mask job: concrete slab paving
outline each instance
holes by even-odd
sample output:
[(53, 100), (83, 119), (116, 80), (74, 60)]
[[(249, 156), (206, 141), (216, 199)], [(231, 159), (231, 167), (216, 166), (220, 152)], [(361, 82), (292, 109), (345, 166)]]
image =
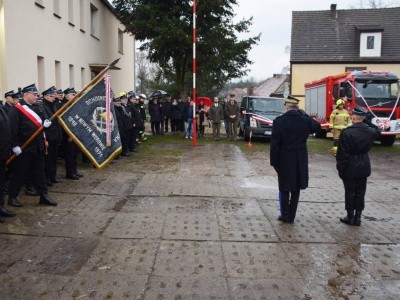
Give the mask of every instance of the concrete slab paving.
[[(391, 157), (372, 156), (373, 172), (369, 180), (362, 226), (350, 227), (340, 223), (338, 219), (344, 215), (344, 191), (342, 182), (337, 176), (334, 158), (328, 154), (310, 153), (310, 187), (301, 193), (297, 216), (293, 225), (283, 224), (277, 220), (279, 213), (277, 175), (269, 165), (269, 153), (243, 152), (234, 144), (205, 144), (192, 149), (189, 145), (178, 145), (183, 154), (179, 159), (156, 157), (150, 162), (134, 162), (127, 157), (99, 172), (89, 166), (82, 166), (84, 177), (77, 181), (66, 180), (49, 188), (50, 193), (60, 204), (56, 207), (45, 207), (38, 205), (38, 197), (28, 197), (20, 193), (25, 207), (16, 210), (17, 216), (0, 225), (0, 299), (245, 299), (400, 299), (400, 214), (398, 184), (399, 176), (387, 172), (397, 160)], [(160, 145), (160, 149), (176, 149), (177, 145)]]

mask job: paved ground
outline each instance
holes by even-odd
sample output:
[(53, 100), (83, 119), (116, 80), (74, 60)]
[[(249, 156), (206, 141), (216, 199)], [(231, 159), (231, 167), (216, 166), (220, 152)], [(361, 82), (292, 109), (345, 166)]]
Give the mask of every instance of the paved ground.
[(179, 145), (185, 154), (180, 158), (161, 164), (155, 157), (151, 168), (123, 159), (102, 171), (86, 168), (84, 172), (85, 177), (77, 182), (67, 180), (51, 189), (51, 193), (60, 202), (57, 208), (39, 207), (35, 197), (22, 196), (25, 206), (17, 211), (17, 217), (0, 226), (0, 299), (400, 299), (400, 225), (398, 156), (374, 155), (373, 160), (374, 171), (369, 181), (366, 206), (362, 227), (349, 227), (338, 222), (344, 211), (342, 184), (335, 171), (334, 158), (328, 155), (310, 154), (310, 188), (302, 192), (297, 218), (294, 225), (278, 223), (277, 179), (269, 164), (267, 153), (243, 154), (236, 145), (210, 144), (193, 148)]

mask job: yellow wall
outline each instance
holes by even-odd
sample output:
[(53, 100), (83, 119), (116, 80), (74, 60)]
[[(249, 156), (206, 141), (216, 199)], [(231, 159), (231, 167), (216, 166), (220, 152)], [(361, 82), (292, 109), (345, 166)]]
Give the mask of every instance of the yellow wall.
[[(123, 33), (124, 45), (123, 55), (118, 52), (118, 29), (124, 30), (123, 26), (113, 13), (99, 0), (84, 1), (84, 26), (80, 25), (80, 0), (73, 0), (74, 7), (72, 25), (70, 23), (68, 1), (60, 0), (60, 18), (54, 17), (53, 0), (42, 0), (44, 8), (37, 6), (34, 0), (0, 0), (0, 100), (6, 91), (36, 83), (40, 91), (56, 84), (56, 73), (55, 60), (60, 62), (61, 84), (56, 87), (64, 89), (71, 86), (70, 81), (70, 65), (74, 65), (73, 78), (73, 85), (78, 91), (91, 80), (91, 74), (89, 64), (108, 64), (117, 58), (121, 58), (117, 65), (121, 70), (110, 71), (112, 88), (117, 91), (134, 89), (135, 76), (134, 71), (134, 60), (135, 44), (134, 37), (128, 34)], [(98, 35), (96, 39), (90, 35), (90, 3), (98, 7)], [(44, 57), (44, 82), (39, 86), (37, 56)], [(81, 67), (85, 70), (82, 78)]]
[[(306, 83), (319, 79), (332, 75), (340, 74), (345, 72), (346, 67), (367, 67), (367, 70), (376, 70), (393, 72), (400, 76), (400, 64), (369, 64), (371, 65), (363, 64), (292, 64), (291, 69), (291, 94), (296, 96), (300, 99), (304, 100), (305, 89), (304, 87), (305, 83)], [(304, 108), (304, 101), (301, 101), (300, 107)]]

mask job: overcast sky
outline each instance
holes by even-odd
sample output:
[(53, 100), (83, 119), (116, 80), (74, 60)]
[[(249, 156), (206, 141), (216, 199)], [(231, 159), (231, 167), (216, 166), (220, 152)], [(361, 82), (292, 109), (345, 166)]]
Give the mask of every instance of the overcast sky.
[[(279, 0), (275, 1), (259, 0), (238, 0), (239, 6), (236, 8), (237, 18), (248, 18), (253, 16), (253, 25), (251, 28), (251, 36), (262, 33), (260, 43), (250, 51), (249, 58), (255, 63), (248, 67), (252, 70), (248, 73), (248, 77), (252, 77), (257, 80), (261, 80), (270, 77), (275, 73), (280, 73), (284, 67), (289, 65), (290, 53), (285, 53), (285, 47), (290, 45), (291, 25), (292, 11), (329, 10), (332, 3), (337, 4), (337, 10), (360, 7), (360, 0)], [(388, 0), (383, 2), (393, 7), (400, 7), (400, 0)]]

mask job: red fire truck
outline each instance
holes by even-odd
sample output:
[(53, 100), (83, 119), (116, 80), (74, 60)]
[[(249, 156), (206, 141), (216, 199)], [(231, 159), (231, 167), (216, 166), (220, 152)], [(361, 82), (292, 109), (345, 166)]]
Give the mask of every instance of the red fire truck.
[(381, 145), (392, 146), (396, 139), (396, 135), (400, 134), (400, 122), (399, 79), (394, 73), (383, 71), (353, 71), (333, 76), (330, 76), (305, 84), (305, 109), (307, 113), (321, 123), (321, 131), (316, 135), (319, 137), (326, 137), (326, 133), (329, 128), (329, 118), (331, 113), (335, 108), (335, 101), (340, 98), (346, 100), (345, 107), (350, 113), (355, 106), (360, 106), (364, 107), (369, 111), (368, 116), (371, 120), (373, 124), (377, 125), (382, 131), (380, 138)]

